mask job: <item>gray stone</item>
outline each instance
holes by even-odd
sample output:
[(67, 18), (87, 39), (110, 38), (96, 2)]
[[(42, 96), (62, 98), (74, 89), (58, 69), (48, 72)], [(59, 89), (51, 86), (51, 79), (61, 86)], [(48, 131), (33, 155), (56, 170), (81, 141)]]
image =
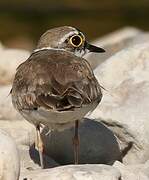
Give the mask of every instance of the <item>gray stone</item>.
[(0, 180), (18, 180), (19, 176), (20, 168), (19, 154), (15, 143), (11, 137), (5, 132), (1, 130), (0, 131)]
[(149, 43), (139, 44), (123, 50), (119, 52), (110, 58), (104, 63), (95, 70), (95, 74), (98, 80), (104, 87), (107, 91), (103, 90), (103, 98), (100, 104), (90, 116), (90, 118), (94, 118), (105, 123), (118, 137), (120, 146), (124, 156), (123, 161), (126, 164), (131, 164), (142, 163), (149, 159), (149, 116), (148, 112), (149, 108), (149, 50)]
[(70, 165), (66, 166), (63, 166), (45, 170), (42, 170), (34, 171), (25, 176), (20, 177), (20, 180), (119, 180), (120, 178), (120, 172), (113, 167), (112, 166), (102, 165)]
[[(116, 160), (120, 160), (121, 158), (121, 154), (119, 149), (118, 144), (114, 135), (109, 129), (102, 124), (88, 119), (89, 120), (85, 120), (80, 124), (79, 128), (80, 142), (80, 152), (79, 163), (81, 164), (88, 163), (92, 163), (96, 164), (98, 163), (111, 164)], [(43, 137), (44, 141), (45, 153), (47, 154), (59, 163), (64, 165), (65, 164), (72, 164), (74, 163), (73, 144), (72, 140), (74, 135), (74, 128), (70, 128), (60, 132), (55, 131), (50, 133), (49, 136), (45, 136)]]

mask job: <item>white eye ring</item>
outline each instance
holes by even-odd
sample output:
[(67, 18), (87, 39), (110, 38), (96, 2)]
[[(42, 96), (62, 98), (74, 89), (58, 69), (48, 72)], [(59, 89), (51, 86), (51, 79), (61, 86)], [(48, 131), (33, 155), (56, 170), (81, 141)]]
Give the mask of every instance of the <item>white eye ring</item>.
[[(75, 46), (73, 47), (78, 47), (82, 45), (83, 41), (83, 38), (79, 35), (72, 35), (74, 36), (70, 37), (70, 41), (71, 45)], [(75, 40), (76, 42), (78, 44), (75, 44)], [(77, 39), (75, 39), (76, 36)], [(78, 41), (80, 42), (77, 42)]]

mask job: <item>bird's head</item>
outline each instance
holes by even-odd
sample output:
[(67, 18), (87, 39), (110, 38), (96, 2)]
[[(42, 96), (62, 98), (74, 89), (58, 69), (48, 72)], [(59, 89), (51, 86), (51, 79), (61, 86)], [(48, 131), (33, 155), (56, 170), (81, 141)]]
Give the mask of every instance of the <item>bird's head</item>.
[(47, 31), (42, 35), (38, 43), (36, 51), (44, 49), (55, 49), (64, 50), (70, 52), (71, 52), (77, 56), (81, 57), (90, 52), (101, 53), (105, 52), (105, 50), (103, 48), (92, 45), (88, 43), (84, 34), (79, 30), (73, 27), (67, 26), (61, 26), (63, 27), (54, 28)]

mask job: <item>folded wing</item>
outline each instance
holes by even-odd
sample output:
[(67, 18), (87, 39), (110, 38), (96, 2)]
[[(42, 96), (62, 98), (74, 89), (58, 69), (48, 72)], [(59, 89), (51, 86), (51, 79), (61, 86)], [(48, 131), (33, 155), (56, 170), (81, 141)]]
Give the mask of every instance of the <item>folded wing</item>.
[(12, 96), (16, 96), (13, 98), (19, 109), (36, 109), (39, 107), (43, 107), (47, 109), (52, 110), (61, 111), (72, 110), (96, 101), (100, 102), (102, 96), (100, 87), (95, 77), (94, 76), (90, 67), (86, 60), (77, 57), (70, 53), (63, 52), (41, 51), (43, 52), (32, 54), (31, 56), (27, 61), (18, 67), (16, 75), (14, 80), (15, 84), (12, 89)]

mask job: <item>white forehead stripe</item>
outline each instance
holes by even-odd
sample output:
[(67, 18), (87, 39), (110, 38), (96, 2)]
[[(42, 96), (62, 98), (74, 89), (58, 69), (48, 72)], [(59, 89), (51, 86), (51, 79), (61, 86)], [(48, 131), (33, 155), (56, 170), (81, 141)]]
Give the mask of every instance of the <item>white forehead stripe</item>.
[(66, 26), (71, 29), (75, 30), (77, 29), (71, 26)]
[(67, 38), (75, 34), (78, 34), (78, 31), (74, 30), (76, 31), (72, 31), (68, 33), (60, 39), (59, 44), (63, 43)]

